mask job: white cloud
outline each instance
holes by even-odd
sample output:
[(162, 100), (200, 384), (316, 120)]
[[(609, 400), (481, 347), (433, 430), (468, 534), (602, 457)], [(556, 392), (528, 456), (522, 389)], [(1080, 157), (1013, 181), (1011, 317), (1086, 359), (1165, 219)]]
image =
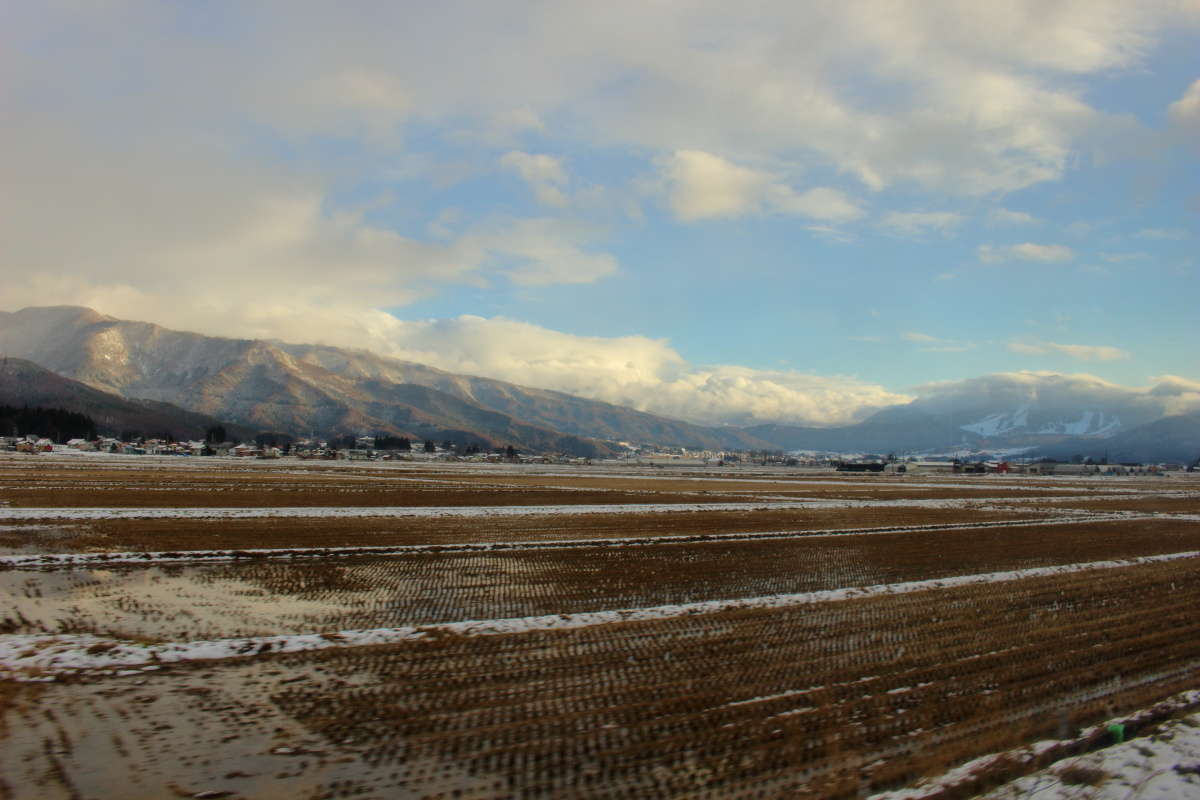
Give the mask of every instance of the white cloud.
[(1047, 245), (1028, 242), (1009, 246), (999, 246), (988, 244), (981, 245), (976, 249), (980, 261), (986, 263), (997, 263), (1009, 261), (1028, 261), (1048, 263), (1060, 263), (1070, 261), (1076, 257), (1072, 249), (1062, 245)]
[(935, 343), (941, 341), (940, 339), (931, 335), (919, 332), (910, 331), (902, 333), (902, 338), (908, 341), (920, 343)]
[(676, 216), (685, 221), (738, 216), (759, 211), (766, 191), (770, 184), (769, 179), (760, 172), (735, 165), (719, 157), (699, 151), (677, 151), (664, 167), (664, 173), (670, 184), (669, 202)]
[(904, 340), (922, 345), (921, 352), (964, 352), (975, 348), (972, 343), (940, 338), (922, 332), (908, 331), (901, 334)]
[(667, 183), (668, 202), (677, 218), (689, 222), (715, 218), (729, 218), (762, 213), (778, 213), (795, 215), (828, 222), (850, 221), (862, 215), (862, 211), (840, 191), (824, 187), (817, 187), (799, 192), (766, 172), (738, 165), (713, 154), (696, 150), (679, 150), (661, 164), (661, 171)]
[[(579, 141), (661, 155), (682, 149), (725, 154), (736, 163), (786, 165), (773, 171), (790, 174), (814, 164), (833, 168), (875, 189), (906, 182), (955, 194), (982, 195), (1059, 179), (1075, 156), (1117, 133), (1140, 135), (1133, 119), (1090, 107), (1080, 77), (1138, 67), (1162, 31), (1194, 27), (1200, 14), (1173, 0), (1064, 0), (1049, 11), (1037, 0), (988, 5), (939, 0), (916, 4), (857, 3), (815, 8), (774, 0), (757, 5), (753, 16), (738, 16), (712, 0), (689, 0), (674, 4), (560, 2), (508, 8), (445, 3), (423, 8), (418, 21), (404, 3), (373, 8), (371, 14), (349, 15), (325, 4), (297, 4), (285, 15), (233, 14), (220, 25), (187, 28), (170, 8), (154, 14), (123, 14), (48, 5), (10, 28), (4, 72), (17, 98), (44, 85), (117, 126), (135, 118), (144, 137), (171, 128), (158, 122), (175, 118), (222, 136), (248, 121), (292, 138), (315, 132), (363, 133), (378, 144), (399, 145), (410, 120), (495, 144), (524, 131), (570, 131)], [(1198, 91), (1195, 83), (1172, 107), (1172, 118), (1193, 119)], [(125, 80), (130, 56), (142, 66), (134, 92)], [(54, 35), (61, 46), (52, 53), (32, 45)]]
[(933, 232), (947, 234), (961, 224), (964, 216), (955, 212), (888, 212), (881, 222), (881, 226), (895, 233), (907, 236), (918, 237)]
[(1149, 260), (1151, 257), (1148, 253), (1140, 252), (1116, 253), (1102, 252), (1098, 254), (1102, 260), (1108, 263), (1115, 264), (1119, 264)]
[(1188, 414), (1200, 412), (1200, 381), (1191, 380), (1180, 376), (1171, 375), (1155, 376), (1156, 384), (1148, 391), (1148, 395), (1163, 403), (1163, 414), (1171, 415)]
[(610, 254), (587, 251), (582, 246), (590, 237), (589, 229), (561, 220), (542, 218), (504, 221), (482, 232), (466, 235), (460, 243), (486, 251), (506, 265), (501, 269), (514, 283), (529, 286), (580, 284), (591, 283), (618, 272), (618, 263)]
[(1110, 361), (1126, 359), (1131, 356), (1127, 351), (1113, 346), (1095, 345), (1065, 344), (1045, 341), (1036, 342), (1012, 342), (1008, 343), (1008, 349), (1013, 352), (1029, 355), (1055, 355), (1066, 356), (1073, 359), (1091, 361)]
[(1189, 237), (1189, 233), (1185, 230), (1179, 229), (1157, 228), (1143, 228), (1137, 232), (1136, 236), (1146, 239), (1155, 240), (1183, 240)]
[(824, 425), (849, 423), (885, 405), (907, 402), (911, 397), (845, 376), (818, 376), (791, 370), (759, 370), (730, 365), (692, 366), (665, 341), (636, 335), (612, 338), (576, 336), (513, 320), (471, 316), (429, 321), (404, 321), (384, 316), (374, 319), (375, 331), (362, 338), (379, 352), (457, 372), (491, 377), (630, 406), (654, 413), (710, 424), (776, 421)]
[(992, 374), (964, 380), (934, 383), (912, 389), (919, 397), (915, 405), (934, 411), (949, 409), (969, 412), (974, 406), (982, 409), (1013, 408), (1036, 402), (1043, 410), (1077, 418), (1082, 411), (1102, 408), (1116, 414), (1124, 426), (1132, 427), (1167, 414), (1195, 413), (1200, 411), (1200, 382), (1169, 375), (1155, 378), (1156, 383), (1149, 387), (1127, 387), (1087, 374), (1069, 374), (1046, 371), (1022, 371)]
[(995, 208), (988, 212), (988, 219), (989, 223), (995, 226), (1011, 226), (1034, 225), (1039, 224), (1039, 220), (1032, 215), (1026, 212), (1012, 210), (1005, 208)]
[[(591, 282), (617, 271), (614, 258), (589, 246), (595, 231), (564, 220), (508, 219), (462, 225), (453, 212), (433, 221), (435, 241), (423, 241), (399, 234), (372, 221), (371, 208), (338, 210), (327, 207), (328, 186), (320, 176), (295, 176), (265, 166), (228, 170), (221, 148), (202, 138), (155, 146), (145, 142), (79, 142), (75, 130), (26, 122), (21, 136), (8, 132), (7, 192), (0, 193), (0, 239), (6, 243), (0, 270), (6, 307), (63, 303), (89, 305), (118, 316), (142, 320), (151, 309), (162, 314), (156, 321), (211, 333), (282, 336), (294, 329), (290, 319), (311, 321), (295, 327), (309, 337), (338, 337), (339, 324), (323, 327), (327, 309), (363, 309), (403, 305), (448, 284), (479, 284), (499, 275), (530, 285)], [(92, 150), (97, 156), (63, 162), (61, 153)], [(178, 158), (175, 147), (186, 147), (188, 159)]]
[(511, 151), (503, 156), (500, 160), (501, 165), (516, 172), (532, 189), (538, 202), (544, 205), (555, 207), (565, 207), (569, 202), (564, 190), (568, 182), (568, 176), (561, 160), (555, 157), (544, 154), (531, 154), (519, 151)]
[(1187, 89), (1182, 97), (1169, 106), (1168, 113), (1171, 122), (1182, 129), (1194, 131), (1200, 134), (1200, 79), (1196, 79)]

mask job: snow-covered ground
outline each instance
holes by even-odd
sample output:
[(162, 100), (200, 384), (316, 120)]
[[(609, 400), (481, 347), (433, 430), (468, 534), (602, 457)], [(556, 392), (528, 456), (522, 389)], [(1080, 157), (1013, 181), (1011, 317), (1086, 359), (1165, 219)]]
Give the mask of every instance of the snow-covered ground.
[(1148, 800), (1195, 800), (1200, 797), (1200, 712), (1164, 723), (1152, 736), (1138, 738), (1081, 756), (1061, 761), (1046, 769), (1017, 780), (983, 796), (983, 800), (1130, 800), (1137, 798)]
[[(1195, 800), (1200, 797), (1200, 712), (1194, 711), (1200, 703), (1200, 690), (1191, 690), (1174, 696), (1150, 708), (1105, 721), (1086, 730), (1073, 739), (1040, 741), (1013, 751), (981, 757), (915, 787), (874, 795), (868, 800), (925, 800), (970, 783), (971, 776), (985, 774), (993, 764), (1026, 765), (1053, 760), (1050, 765), (1015, 779), (994, 790), (978, 796), (978, 800)], [(1147, 726), (1148, 733), (1108, 746), (1110, 726), (1125, 728)], [(1098, 742), (1101, 747), (1083, 755), (1055, 760), (1055, 753), (1082, 742)]]

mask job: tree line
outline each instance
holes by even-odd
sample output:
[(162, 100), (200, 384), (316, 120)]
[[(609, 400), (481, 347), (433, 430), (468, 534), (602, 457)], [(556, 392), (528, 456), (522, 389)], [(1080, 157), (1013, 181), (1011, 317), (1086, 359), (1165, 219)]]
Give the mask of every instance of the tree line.
[(96, 426), (94, 420), (85, 414), (52, 407), (18, 407), (4, 405), (0, 405), (0, 435), (11, 436), (37, 435), (48, 438), (58, 443), (63, 443), (73, 438), (92, 439), (96, 437)]

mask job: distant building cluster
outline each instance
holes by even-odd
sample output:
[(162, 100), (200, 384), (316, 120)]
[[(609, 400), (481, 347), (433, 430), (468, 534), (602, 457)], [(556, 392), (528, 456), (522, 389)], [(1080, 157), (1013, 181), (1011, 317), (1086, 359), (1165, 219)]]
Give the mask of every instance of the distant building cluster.
[[(452, 442), (414, 441), (401, 437), (348, 436), (333, 440), (262, 435), (254, 442), (198, 440), (180, 441), (159, 438), (126, 440), (105, 436), (90, 439), (74, 438), (59, 444), (46, 437), (32, 434), (23, 436), (0, 436), (0, 452), (41, 453), (77, 451), (104, 454), (275, 459), (374, 461), (444, 461), (498, 463), (591, 464), (592, 459), (562, 454), (525, 454), (512, 447), (484, 449), (477, 445), (460, 448)], [(618, 442), (623, 451), (615, 458), (620, 462), (653, 466), (678, 466), (725, 467), (746, 466), (821, 469), (860, 474), (1003, 474), (1085, 476), (1161, 475), (1169, 472), (1196, 471), (1200, 464), (1162, 463), (1099, 463), (1091, 461), (1063, 462), (1049, 459), (1020, 461), (995, 458), (901, 458), (893, 455), (819, 453), (749, 450), (744, 451), (673, 448)]]

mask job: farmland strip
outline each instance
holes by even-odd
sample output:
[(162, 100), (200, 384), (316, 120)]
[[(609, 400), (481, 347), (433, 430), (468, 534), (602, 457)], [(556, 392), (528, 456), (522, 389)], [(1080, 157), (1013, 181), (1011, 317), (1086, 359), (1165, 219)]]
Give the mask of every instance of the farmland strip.
[(93, 553), (50, 553), (0, 556), (0, 568), (75, 566), (90, 564), (145, 564), (159, 561), (175, 563), (271, 558), (291, 559), (339, 556), (376, 556), (417, 553), (441, 553), (584, 548), (612, 546), (637, 546), (725, 541), (782, 539), (804, 537), (871, 535), (905, 533), (1077, 524), (1083, 522), (1125, 522), (1146, 519), (1160, 519), (1160, 515), (1112, 514), (1082, 514), (1027, 520), (1004, 520), (968, 523), (953, 523), (907, 526), (888, 526), (819, 530), (761, 531), (608, 538), (478, 542), (376, 546), (289, 548), (249, 548), (210, 550), (103, 552)]
[(795, 594), (707, 601), (652, 607), (488, 620), (469, 620), (428, 625), (284, 636), (269, 636), (164, 644), (134, 644), (88, 635), (0, 635), (0, 664), (14, 674), (27, 669), (51, 671), (233, 658), (270, 652), (286, 653), (402, 642), (442, 635), (489, 636), (583, 628), (626, 622), (640, 622), (754, 609), (776, 609), (944, 589), (991, 584), (1200, 558), (1200, 550), (1117, 560), (1080, 563), (853, 588), (845, 588)]

